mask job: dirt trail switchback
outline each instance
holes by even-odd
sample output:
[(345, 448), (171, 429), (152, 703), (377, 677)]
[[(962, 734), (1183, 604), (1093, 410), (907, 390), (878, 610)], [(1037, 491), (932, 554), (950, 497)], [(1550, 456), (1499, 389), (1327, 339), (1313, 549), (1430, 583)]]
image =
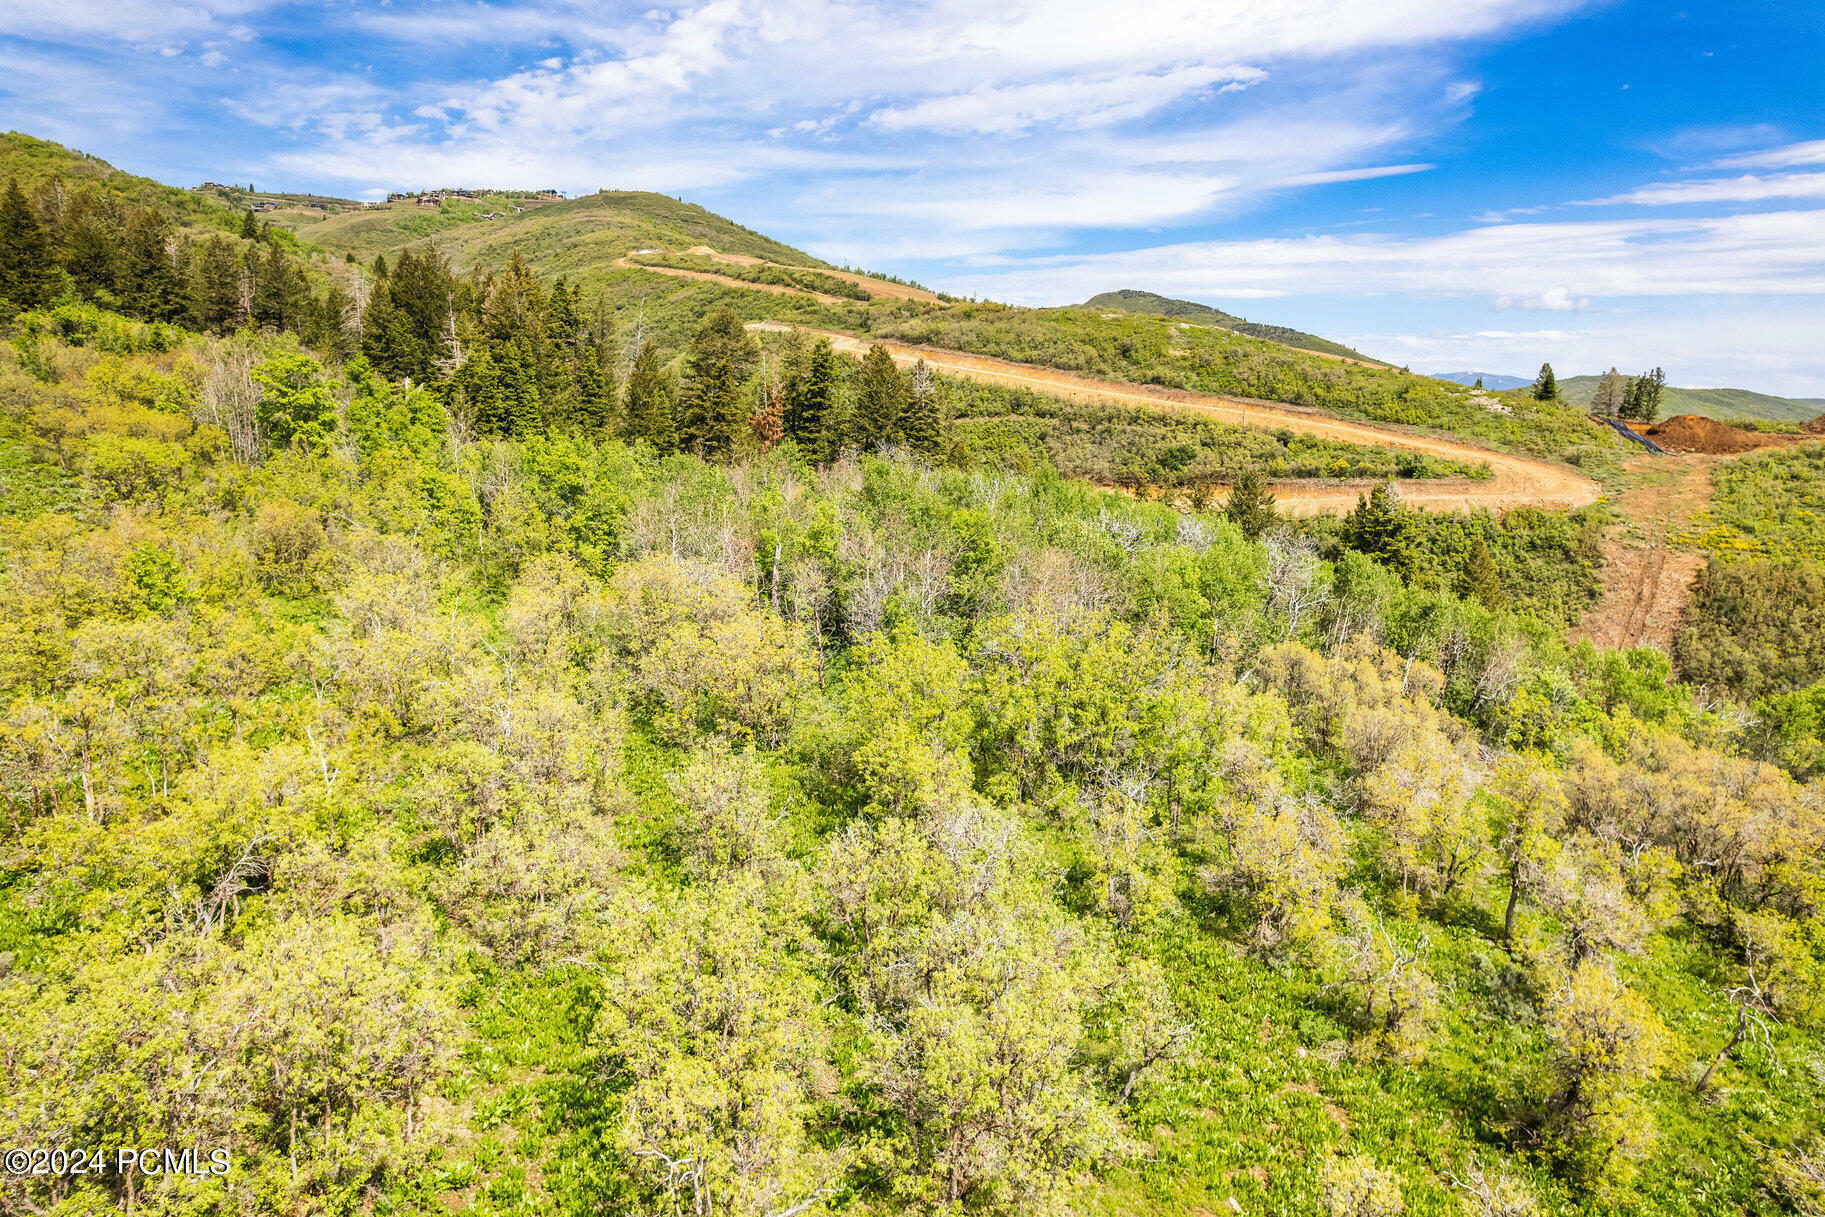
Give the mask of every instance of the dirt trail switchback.
[[(1398, 482), (1401, 500), (1412, 507), (1438, 512), (1503, 511), (1525, 506), (1568, 509), (1589, 505), (1602, 491), (1594, 480), (1545, 460), (1489, 450), (1467, 443), (1349, 421), (1282, 404), (1096, 379), (1044, 367), (885, 340), (861, 339), (840, 332), (806, 329), (806, 333), (828, 339), (835, 349), (860, 356), (877, 340), (903, 365), (922, 359), (935, 371), (983, 382), (1029, 388), (1057, 397), (1199, 413), (1230, 424), (1267, 429), (1283, 429), (1342, 442), (1418, 452), (1471, 465), (1487, 463), (1493, 474), (1488, 480), (1430, 479)], [(1291, 515), (1345, 514), (1373, 480), (1341, 480), (1316, 486), (1308, 481), (1272, 485), (1279, 507)], [(751, 322), (749, 330), (787, 331), (795, 327), (773, 322)]]

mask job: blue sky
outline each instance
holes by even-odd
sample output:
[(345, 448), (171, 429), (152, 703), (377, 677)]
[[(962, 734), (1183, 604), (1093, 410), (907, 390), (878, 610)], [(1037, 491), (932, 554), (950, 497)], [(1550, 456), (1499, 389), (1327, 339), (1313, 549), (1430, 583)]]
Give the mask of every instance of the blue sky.
[(725, 0), (679, 5), (218, 0), (8, 0), (0, 9), (0, 121), (179, 185), (212, 179), (357, 195), (436, 184), (640, 188), (680, 195), (820, 255), (1014, 303), (1066, 303), (1118, 286), (1151, 289), (1331, 336), (1419, 369), (1530, 373), (1546, 358), (1563, 374), (1664, 365), (1671, 380), (1825, 397), (1825, 4), (1529, 0), (1025, 0), (891, 4)]

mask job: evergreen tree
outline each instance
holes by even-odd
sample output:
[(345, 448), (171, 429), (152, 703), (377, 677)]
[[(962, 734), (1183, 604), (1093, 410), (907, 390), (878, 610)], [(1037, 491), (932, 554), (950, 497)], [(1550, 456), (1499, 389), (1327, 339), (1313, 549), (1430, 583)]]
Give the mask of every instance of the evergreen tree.
[(1622, 378), (1613, 365), (1601, 378), (1592, 401), (1592, 411), (1605, 417), (1617, 417), (1626, 401), (1626, 387)]
[(75, 196), (64, 217), (59, 239), (61, 263), (79, 292), (88, 300), (106, 292), (119, 302), (123, 252), (122, 218), (110, 199), (86, 189)]
[(1543, 363), (1532, 389), (1532, 395), (1535, 401), (1552, 402), (1560, 401), (1560, 394), (1551, 363)]
[(1413, 525), (1409, 511), (1400, 504), (1386, 483), (1375, 486), (1368, 494), (1361, 497), (1358, 506), (1346, 519), (1342, 534), (1345, 544), (1376, 559), (1405, 577), (1411, 574), (1415, 558), (1412, 534)]
[(1625, 417), (1648, 423), (1657, 421), (1664, 396), (1665, 374), (1661, 368), (1657, 367), (1650, 371), (1630, 380)]
[(388, 264), (383, 254), (377, 254), (375, 260), (373, 270), (376, 281), (385, 280), (390, 273)]
[(672, 389), (663, 369), (657, 348), (649, 341), (641, 346), (627, 380), (624, 396), (624, 435), (631, 442), (647, 442), (662, 453), (672, 451), (676, 444), (672, 413)]
[(1480, 375), (1476, 381), (1474, 387), (1479, 390), (1484, 389), (1484, 380)]
[(119, 283), (119, 294), (123, 305), (130, 314), (148, 321), (175, 321), (186, 309), (185, 292), (170, 250), (174, 234), (170, 221), (154, 209), (136, 208), (129, 212), (122, 244)]
[(605, 434), (609, 429), (613, 413), (613, 392), (605, 371), (592, 350), (586, 349), (579, 358), (577, 367), (575, 397), (576, 405), (574, 413), (577, 424), (589, 435), (598, 436)]
[(854, 441), (866, 449), (892, 442), (900, 437), (900, 418), (907, 407), (908, 391), (906, 381), (887, 349), (877, 343), (872, 345), (864, 358), (855, 384), (853, 430)]
[(253, 313), (255, 321), (262, 326), (278, 329), (297, 328), (298, 299), (304, 289), (291, 262), (276, 245), (271, 245), (261, 260), (256, 274)]
[(396, 305), (390, 278), (377, 281), (364, 312), (360, 351), (380, 375), (392, 380), (400, 380), (417, 375), (426, 362), (423, 350), (412, 330), (410, 318)]
[(476, 435), (491, 438), (504, 438), (509, 432), (509, 416), (498, 367), (485, 346), (478, 346), (466, 359), (451, 383), (450, 393), (452, 410)]
[(243, 217), (239, 235), (245, 240), (256, 241), (260, 239), (260, 228), (253, 209), (250, 207), (245, 210)]
[(1459, 596), (1476, 599), (1490, 608), (1505, 607), (1508, 599), (1504, 590), (1499, 570), (1483, 538), (1477, 537), (1457, 578), (1456, 589)]
[(832, 455), (832, 446), (828, 443), (827, 422), (833, 416), (836, 374), (836, 355), (827, 339), (819, 339), (809, 350), (787, 383), (784, 424), (785, 433), (809, 456), (820, 461)]
[(944, 429), (937, 389), (928, 365), (921, 359), (916, 364), (909, 378), (906, 406), (900, 418), (899, 435), (902, 441), (928, 459), (938, 457), (942, 450)]
[(51, 242), (34, 210), (14, 179), (10, 180), (0, 205), (0, 299), (20, 311), (44, 307), (50, 303), (57, 291), (58, 274)]
[(1276, 522), (1275, 498), (1266, 488), (1266, 483), (1259, 469), (1251, 465), (1242, 469), (1234, 479), (1225, 508), (1225, 516), (1249, 537), (1258, 537)]
[(502, 348), (499, 361), (501, 390), (505, 401), (509, 433), (515, 438), (523, 439), (542, 434), (545, 429), (545, 422), (534, 369), (525, 341), (515, 341)]
[(239, 327), (245, 319), (242, 310), (242, 268), (234, 245), (222, 236), (213, 236), (198, 251), (194, 261), (191, 283), (191, 317), (194, 328), (220, 334), (227, 333)]
[(758, 357), (758, 347), (735, 313), (724, 306), (712, 314), (695, 333), (687, 360), (688, 383), (677, 421), (678, 445), (706, 459), (725, 459), (731, 454), (734, 437), (747, 416), (741, 401), (741, 391)]

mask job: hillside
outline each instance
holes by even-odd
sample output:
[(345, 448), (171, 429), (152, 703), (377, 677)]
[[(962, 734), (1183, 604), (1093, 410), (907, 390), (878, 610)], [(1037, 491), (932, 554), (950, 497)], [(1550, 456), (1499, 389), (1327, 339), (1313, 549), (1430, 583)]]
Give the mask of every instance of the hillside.
[(1485, 389), (1497, 391), (1524, 387), (1532, 383), (1530, 378), (1484, 372), (1464, 371), (1430, 373), (1434, 378), (1464, 385), (1475, 385), (1480, 381)]
[(1344, 345), (1290, 328), (1252, 322), (1210, 306), (1133, 289), (1124, 289), (1098, 294), (1079, 307), (1164, 316), (1191, 324), (1214, 326), (1299, 349), (1375, 364), (1380, 362)]
[(56, 178), (70, 188), (95, 187), (122, 205), (153, 208), (166, 214), (180, 227), (231, 230), (240, 223), (242, 213), (215, 200), (147, 178), (122, 171), (99, 158), (18, 132), (0, 134), (0, 183), (14, 178), (29, 196)]
[(364, 260), (434, 238), (457, 268), (502, 265), (515, 249), (541, 274), (580, 277), (638, 249), (683, 250), (704, 244), (726, 253), (754, 256), (781, 264), (820, 268), (825, 265), (809, 255), (765, 237), (697, 205), (652, 192), (604, 191), (570, 200), (539, 201), (529, 194), (490, 194), (477, 199), (448, 198), (436, 207), (406, 201), (325, 213), (305, 206), (282, 208), (269, 214), (272, 221), (338, 253), (350, 252)]
[[(1681, 388), (1668, 385), (1665, 390), (1660, 415), (1664, 418), (1680, 414), (1695, 414), (1716, 419), (1750, 419), (1772, 421), (1805, 421), (1822, 412), (1818, 401), (1788, 398), (1736, 388)], [(1601, 378), (1595, 374), (1558, 379), (1558, 385), (1566, 402), (1587, 410)]]

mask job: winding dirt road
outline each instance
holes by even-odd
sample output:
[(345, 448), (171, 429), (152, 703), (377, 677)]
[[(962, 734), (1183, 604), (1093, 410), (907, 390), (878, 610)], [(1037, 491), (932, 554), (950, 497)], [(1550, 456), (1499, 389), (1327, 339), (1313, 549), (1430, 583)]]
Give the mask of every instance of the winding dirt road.
[[(1485, 449), (1467, 443), (1339, 419), (1319, 412), (1283, 404), (1102, 380), (1044, 367), (879, 339), (900, 365), (923, 360), (935, 371), (983, 382), (1029, 388), (1070, 400), (1117, 403), (1155, 409), (1196, 412), (1226, 423), (1265, 429), (1284, 429), (1326, 439), (1417, 452), (1473, 465), (1486, 462), (1493, 473), (1489, 480), (1433, 479), (1398, 482), (1401, 500), (1412, 507), (1437, 512), (1504, 511), (1523, 506), (1570, 509), (1594, 503), (1602, 491), (1594, 480), (1544, 460)], [(1373, 480), (1341, 480), (1319, 484), (1308, 481), (1274, 483), (1273, 489), (1281, 509), (1292, 515), (1346, 514)], [(806, 333), (828, 339), (836, 350), (862, 355), (874, 341), (838, 332), (806, 329)], [(795, 328), (775, 322), (751, 322), (747, 329), (780, 332)]]

